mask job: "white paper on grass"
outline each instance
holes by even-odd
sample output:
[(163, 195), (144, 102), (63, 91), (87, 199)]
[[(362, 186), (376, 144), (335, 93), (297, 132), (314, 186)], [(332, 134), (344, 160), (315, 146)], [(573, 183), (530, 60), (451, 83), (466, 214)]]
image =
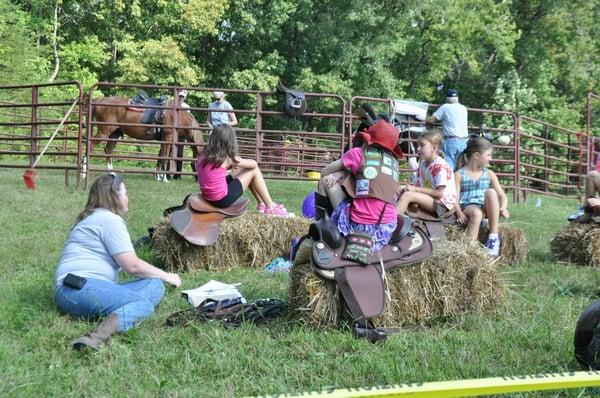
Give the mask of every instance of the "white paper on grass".
[(245, 300), (237, 288), (241, 283), (232, 284), (228, 284), (213, 280), (210, 280), (209, 282), (195, 289), (182, 291), (182, 293), (187, 299), (190, 304), (195, 307), (199, 305), (207, 299), (212, 299), (217, 301), (222, 300), (229, 299), (242, 298), (242, 302), (246, 303)]

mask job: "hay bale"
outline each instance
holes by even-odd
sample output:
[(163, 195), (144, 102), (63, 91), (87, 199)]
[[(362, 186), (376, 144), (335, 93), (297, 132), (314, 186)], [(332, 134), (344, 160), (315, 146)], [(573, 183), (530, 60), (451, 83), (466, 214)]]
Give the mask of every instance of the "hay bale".
[(153, 234), (152, 243), (156, 257), (164, 264), (165, 268), (174, 271), (190, 271), (204, 269), (209, 270), (226, 269), (234, 267), (261, 267), (276, 257), (284, 256), (289, 252), (292, 237), (301, 236), (307, 233), (310, 221), (304, 218), (286, 218), (270, 217), (254, 212), (248, 212), (240, 217), (227, 219), (222, 222), (219, 238), (213, 245), (205, 247), (192, 245), (175, 232), (170, 225), (168, 219), (162, 219)]
[(591, 266), (600, 268), (600, 225), (593, 223), (570, 223), (557, 234), (550, 243), (550, 250), (553, 258), (557, 260), (587, 266)]
[[(499, 235), (501, 240), (500, 251), (500, 256), (498, 260), (499, 265), (509, 266), (521, 264), (527, 256), (528, 247), (527, 240), (523, 231), (519, 228), (507, 223), (500, 223), (498, 229)], [(446, 231), (447, 239), (453, 241), (469, 241), (465, 231), (466, 227), (456, 224), (446, 226)], [(486, 228), (480, 227), (478, 238), (479, 242), (485, 246), (489, 232)]]
[[(430, 258), (410, 266), (393, 269), (387, 273), (387, 282), (391, 300), (387, 303), (384, 313), (373, 320), (377, 326), (394, 327), (415, 323), (438, 317), (452, 317), (468, 311), (493, 309), (506, 299), (506, 286), (498, 271), (497, 263), (488, 257), (482, 247), (468, 243), (439, 239), (434, 242), (434, 253)], [(301, 256), (299, 251), (296, 263), (290, 273), (290, 308), (295, 316), (310, 325), (319, 328), (339, 325), (342, 320), (350, 318), (335, 282), (323, 279), (314, 273), (306, 256)], [(302, 244), (310, 250), (312, 242), (308, 241)]]

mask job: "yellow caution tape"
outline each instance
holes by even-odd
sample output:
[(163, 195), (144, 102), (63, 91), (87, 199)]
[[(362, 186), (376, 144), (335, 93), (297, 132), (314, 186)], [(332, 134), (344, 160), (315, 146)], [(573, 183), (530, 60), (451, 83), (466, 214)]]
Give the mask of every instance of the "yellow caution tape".
[(338, 389), (325, 389), (321, 391), (284, 394), (271, 396), (280, 398), (291, 397), (354, 398), (389, 398), (410, 396), (416, 398), (443, 398), (473, 396), (532, 391), (563, 389), (600, 386), (600, 371), (583, 371), (581, 372), (555, 373), (536, 374), (478, 379), (472, 379), (396, 385)]

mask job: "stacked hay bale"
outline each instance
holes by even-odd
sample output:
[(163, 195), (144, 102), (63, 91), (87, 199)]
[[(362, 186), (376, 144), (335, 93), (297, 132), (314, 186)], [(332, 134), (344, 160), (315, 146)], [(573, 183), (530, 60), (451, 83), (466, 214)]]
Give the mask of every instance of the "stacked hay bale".
[(262, 214), (254, 212), (248, 212), (241, 216), (236, 218), (225, 219), (221, 225), (221, 232), (218, 239), (213, 245), (204, 247), (191, 244), (174, 231), (170, 225), (168, 219), (163, 219), (157, 226), (152, 238), (152, 244), (157, 257), (161, 260), (165, 268), (174, 271), (190, 271), (203, 269), (207, 270), (224, 269), (243, 266), (248, 267), (260, 267), (269, 262), (274, 258), (286, 255), (290, 251), (291, 238), (304, 235), (308, 230), (310, 221), (303, 218), (291, 218), (268, 217)]
[[(498, 271), (497, 263), (490, 258), (481, 247), (462, 241), (452, 241), (441, 239), (434, 241), (434, 254), (426, 260), (409, 266), (396, 268), (386, 273), (390, 300), (383, 314), (373, 320), (376, 326), (391, 327), (415, 323), (438, 317), (454, 316), (468, 311), (493, 309), (506, 299), (506, 286)], [(317, 328), (338, 326), (345, 319), (351, 319), (335, 282), (323, 279), (313, 272), (309, 259), (312, 241), (306, 239), (299, 249), (294, 266), (290, 273), (290, 308), (296, 317)]]
[[(499, 224), (498, 230), (501, 241), (500, 250), (500, 256), (498, 260), (499, 264), (508, 266), (517, 265), (523, 262), (526, 258), (528, 249), (527, 240), (524, 233), (521, 229), (509, 224)], [(464, 226), (454, 224), (446, 226), (447, 239), (454, 241), (463, 241), (466, 237), (466, 232)], [(488, 228), (480, 227), (478, 239), (482, 246), (486, 244), (489, 232)]]
[(554, 259), (573, 263), (581, 265), (587, 265), (596, 267), (600, 267), (600, 225), (593, 223), (569, 223), (566, 227), (559, 231), (550, 243), (550, 250)]

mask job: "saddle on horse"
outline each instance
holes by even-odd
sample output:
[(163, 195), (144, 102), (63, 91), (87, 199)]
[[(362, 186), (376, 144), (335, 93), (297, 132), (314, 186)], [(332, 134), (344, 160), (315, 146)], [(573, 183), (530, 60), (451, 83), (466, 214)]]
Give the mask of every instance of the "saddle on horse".
[(313, 246), (310, 261), (315, 272), (324, 279), (335, 280), (350, 311), (355, 320), (364, 325), (368, 323), (370, 319), (383, 313), (386, 301), (386, 287), (384, 278), (385, 272), (398, 267), (406, 266), (423, 260), (433, 254), (433, 246), (426, 233), (420, 227), (413, 225), (409, 217), (399, 217), (398, 226), (389, 243), (379, 252), (369, 254), (366, 265), (344, 259), (342, 255), (347, 242), (338, 236), (332, 236), (331, 228), (327, 225), (332, 223), (328, 218), (323, 218), (312, 225), (309, 233), (315, 242)]
[(145, 107), (142, 108), (130, 107), (131, 110), (143, 112), (141, 123), (144, 124), (155, 124), (153, 123), (161, 124), (164, 116), (164, 109), (154, 108), (146, 108), (145, 106), (165, 106), (169, 97), (165, 95), (156, 98), (152, 98), (143, 90), (139, 90), (139, 92), (131, 98), (129, 102), (131, 106), (140, 105)]
[(286, 95), (286, 98), (284, 106), (284, 112), (289, 116), (297, 119), (305, 112), (307, 105), (305, 95), (302, 91), (290, 89), (286, 87), (279, 81), (277, 85), (277, 91), (281, 93)]
[(248, 207), (249, 199), (242, 196), (230, 206), (226, 208), (219, 208), (214, 206), (209, 203), (199, 194), (189, 194), (184, 200), (182, 205), (166, 209), (163, 213), (163, 215), (170, 218), (170, 224), (175, 231), (190, 243), (200, 246), (207, 246), (213, 244), (217, 239), (220, 232), (220, 224), (224, 218), (236, 217), (242, 215)]

